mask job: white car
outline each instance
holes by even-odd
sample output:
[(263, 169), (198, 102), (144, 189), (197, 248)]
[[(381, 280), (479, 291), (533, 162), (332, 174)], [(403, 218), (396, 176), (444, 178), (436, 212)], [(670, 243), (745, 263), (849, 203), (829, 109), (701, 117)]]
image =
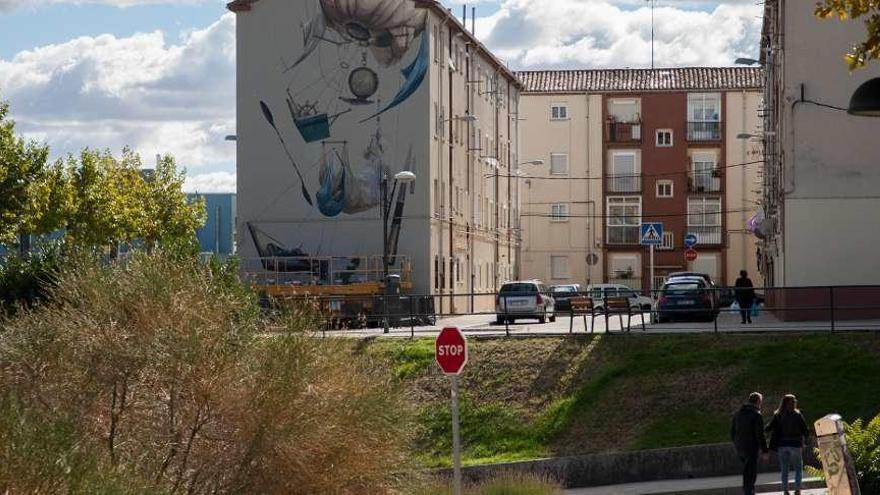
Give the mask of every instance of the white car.
[(503, 284), (496, 299), (497, 324), (514, 323), (516, 319), (535, 318), (542, 324), (548, 320), (554, 323), (556, 319), (555, 306), (555, 301), (550, 292), (541, 281), (522, 281), (508, 282)]
[(604, 311), (604, 306), (606, 298), (621, 297), (627, 297), (630, 301), (630, 306), (633, 311), (649, 311), (652, 309), (654, 302), (652, 298), (643, 295), (637, 291), (625, 285), (613, 284), (595, 284), (587, 287), (587, 292), (593, 300), (594, 307), (598, 313)]

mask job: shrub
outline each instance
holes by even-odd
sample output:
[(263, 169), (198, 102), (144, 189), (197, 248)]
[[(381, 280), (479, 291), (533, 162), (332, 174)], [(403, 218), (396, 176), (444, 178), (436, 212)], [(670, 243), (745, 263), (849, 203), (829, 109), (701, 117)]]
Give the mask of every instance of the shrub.
[(31, 306), (44, 300), (53, 284), (57, 273), (61, 268), (63, 261), (60, 243), (52, 242), (43, 244), (24, 258), (16, 253), (10, 253), (0, 259), (0, 312), (12, 313), (20, 306)]
[[(172, 493), (391, 493), (401, 481), (398, 473), (406, 470), (409, 416), (389, 372), (365, 357), (353, 356), (345, 341), (312, 339), (308, 333), (317, 323), (311, 307), (294, 308), (271, 322), (262, 321), (254, 294), (236, 282), (236, 270), (158, 254), (136, 254), (124, 266), (86, 262), (60, 273), (48, 303), (22, 312), (0, 324), (0, 389), (7, 392), (0, 409), (0, 466), (31, 466), (0, 471), (0, 492), (117, 492), (111, 487), (122, 479), (127, 492)], [(267, 326), (287, 330), (268, 337)]]

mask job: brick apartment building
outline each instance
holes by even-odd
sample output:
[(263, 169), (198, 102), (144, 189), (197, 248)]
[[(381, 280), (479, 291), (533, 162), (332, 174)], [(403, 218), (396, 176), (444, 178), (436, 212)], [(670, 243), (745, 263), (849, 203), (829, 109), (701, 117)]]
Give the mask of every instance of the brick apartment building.
[[(526, 171), (526, 191), (522, 192), (523, 228), (523, 276), (543, 279), (549, 283), (587, 283), (614, 282), (645, 290), (652, 286), (647, 250), (639, 245), (639, 227), (642, 221), (664, 222), (664, 245), (655, 253), (655, 287), (660, 286), (669, 272), (691, 270), (708, 273), (721, 284), (732, 283), (740, 269), (757, 272), (755, 239), (745, 226), (757, 209), (761, 163), (759, 143), (738, 137), (760, 131), (761, 70), (748, 68), (678, 68), (519, 72), (526, 89), (523, 94), (522, 157), (530, 159), (543, 158), (550, 166)], [(684, 257), (684, 236), (694, 233), (698, 238), (698, 260), (688, 263)]]

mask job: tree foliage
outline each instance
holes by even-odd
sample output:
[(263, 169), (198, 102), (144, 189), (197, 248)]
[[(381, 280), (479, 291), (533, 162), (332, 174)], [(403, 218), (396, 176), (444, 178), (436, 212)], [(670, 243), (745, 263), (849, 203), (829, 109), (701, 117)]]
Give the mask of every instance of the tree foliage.
[(60, 229), (65, 230), (65, 242), (75, 247), (102, 248), (120, 243), (141, 243), (149, 249), (161, 246), (187, 247), (195, 244), (195, 230), (204, 223), (204, 206), (202, 201), (189, 201), (182, 189), (185, 173), (178, 169), (172, 156), (162, 157), (154, 170), (144, 169), (140, 157), (129, 148), (124, 148), (118, 159), (109, 151), (84, 150), (77, 156), (71, 155), (48, 164), (49, 148), (16, 136), (14, 122), (6, 119), (8, 106), (0, 103), (0, 191), (4, 192), (0, 205), (0, 244), (11, 245), (20, 234), (44, 235)]
[(818, 17), (826, 19), (836, 17), (843, 21), (864, 18), (867, 34), (864, 40), (856, 43), (852, 51), (845, 55), (845, 59), (851, 70), (862, 68), (868, 61), (880, 59), (880, 0), (822, 0), (817, 3), (815, 12)]

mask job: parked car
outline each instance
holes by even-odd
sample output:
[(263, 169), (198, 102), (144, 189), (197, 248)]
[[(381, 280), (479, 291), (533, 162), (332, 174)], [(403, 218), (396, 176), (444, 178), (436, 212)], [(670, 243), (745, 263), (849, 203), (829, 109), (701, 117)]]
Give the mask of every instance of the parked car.
[(566, 284), (564, 285), (556, 285), (551, 287), (550, 290), (555, 302), (555, 311), (571, 311), (571, 298), (584, 294), (581, 284)]
[(679, 320), (701, 319), (712, 321), (717, 317), (718, 309), (716, 299), (712, 294), (712, 288), (704, 277), (677, 277), (670, 279), (665, 283), (656, 303), (655, 312), (657, 322), (662, 323)]
[(732, 294), (723, 288), (719, 288), (708, 274), (696, 272), (675, 272), (667, 275), (667, 282), (677, 279), (686, 278), (701, 278), (707, 283), (716, 309), (716, 313), (720, 312), (720, 308), (729, 306), (733, 302), (731, 298)]
[(597, 312), (603, 312), (606, 298), (621, 297), (627, 297), (630, 301), (631, 308), (635, 311), (650, 311), (653, 304), (653, 299), (643, 295), (637, 291), (625, 285), (613, 284), (594, 284), (587, 287), (586, 291), (592, 299)]
[(541, 281), (519, 281), (503, 283), (496, 300), (497, 325), (507, 322), (514, 323), (517, 319), (530, 318), (535, 318), (542, 324), (547, 321), (556, 322), (556, 312), (554, 299), (550, 292)]

